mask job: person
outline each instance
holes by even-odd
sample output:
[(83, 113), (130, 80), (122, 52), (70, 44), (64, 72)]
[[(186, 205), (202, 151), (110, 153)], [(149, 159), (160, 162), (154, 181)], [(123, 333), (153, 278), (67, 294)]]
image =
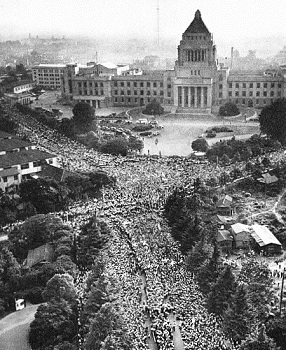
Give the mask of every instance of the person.
[(158, 138), (156, 138), (155, 141), (155, 145), (159, 144), (158, 143)]

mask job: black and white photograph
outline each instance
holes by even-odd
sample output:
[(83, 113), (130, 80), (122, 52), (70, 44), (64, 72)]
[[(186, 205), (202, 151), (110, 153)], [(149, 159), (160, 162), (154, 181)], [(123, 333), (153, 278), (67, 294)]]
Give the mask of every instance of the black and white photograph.
[(0, 0), (0, 350), (286, 350), (286, 0), (229, 0)]

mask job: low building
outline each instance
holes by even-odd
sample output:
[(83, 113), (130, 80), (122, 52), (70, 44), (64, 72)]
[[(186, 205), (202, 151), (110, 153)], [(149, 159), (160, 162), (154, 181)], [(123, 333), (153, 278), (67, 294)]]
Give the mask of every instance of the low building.
[(264, 255), (270, 255), (277, 254), (281, 253), (282, 245), (279, 241), (267, 227), (263, 225), (262, 225), (255, 224), (251, 226), (251, 235), (252, 237), (255, 241), (260, 251), (262, 251)]
[(230, 232), (227, 230), (221, 229), (223, 230), (218, 230), (216, 240), (218, 244), (219, 249), (222, 254), (227, 254), (227, 255), (231, 254), (233, 247), (234, 239)]
[(18, 136), (0, 132), (0, 189), (7, 191), (9, 187), (16, 186), (16, 187), (24, 180), (35, 176), (37, 173), (42, 171), (42, 165), (47, 163), (51, 165), (57, 166), (57, 156), (40, 150), (36, 149), (34, 144), (24, 141), (17, 137)]
[(233, 202), (232, 197), (228, 195), (226, 195), (219, 199), (216, 205), (217, 210), (217, 214), (223, 216), (231, 216), (233, 213), (233, 206), (232, 208)]
[(236, 223), (232, 225), (231, 224), (231, 229), (230, 231), (233, 236), (234, 240), (234, 244), (235, 248), (249, 248), (250, 244), (250, 231), (249, 226), (241, 223)]

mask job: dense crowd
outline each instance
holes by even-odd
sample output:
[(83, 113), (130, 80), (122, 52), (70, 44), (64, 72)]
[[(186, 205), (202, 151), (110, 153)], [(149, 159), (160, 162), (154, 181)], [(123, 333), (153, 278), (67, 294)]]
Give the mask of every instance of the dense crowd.
[[(17, 112), (10, 111), (21, 126), (20, 133), (43, 149), (58, 155), (60, 163), (66, 169), (79, 172), (90, 171), (101, 168), (117, 178), (117, 187), (104, 189), (101, 200), (94, 199), (87, 202), (76, 202), (67, 211), (60, 214), (71, 223), (76, 233), (80, 235), (80, 229), (95, 212), (98, 218), (105, 220), (114, 233), (108, 244), (109, 249), (105, 252), (108, 275), (118, 281), (118, 295), (122, 309), (122, 313), (132, 339), (134, 349), (191, 349), (198, 350), (233, 349), (237, 348), (221, 333), (218, 320), (207, 312), (203, 305), (203, 297), (199, 291), (193, 277), (184, 267), (184, 262), (177, 245), (172, 239), (168, 228), (161, 215), (162, 208), (167, 198), (174, 188), (179, 185), (190, 186), (195, 178), (206, 180), (211, 177), (218, 177), (224, 172), (231, 172), (233, 165), (221, 168), (215, 164), (198, 164), (187, 158), (164, 158), (140, 157), (126, 158), (103, 155), (63, 136), (32, 119)], [(283, 161), (284, 153), (271, 154), (271, 162)], [(78, 284), (79, 294), (86, 280), (82, 276)], [(244, 162), (235, 165), (246, 175)]]

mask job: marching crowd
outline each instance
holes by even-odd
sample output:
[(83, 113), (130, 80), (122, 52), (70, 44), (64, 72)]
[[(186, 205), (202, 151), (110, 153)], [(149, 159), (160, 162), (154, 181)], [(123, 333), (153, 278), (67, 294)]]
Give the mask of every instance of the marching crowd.
[[(188, 186), (198, 177), (202, 180), (220, 176), (222, 172), (230, 172), (234, 166), (220, 168), (215, 164), (198, 164), (187, 158), (153, 158), (149, 156), (126, 158), (101, 154), (61, 135), (29, 117), (10, 111), (22, 126), (21, 133), (37, 144), (41, 148), (58, 155), (62, 166), (71, 171), (84, 172), (101, 168), (117, 178), (117, 186), (103, 190), (102, 200), (92, 199), (87, 202), (75, 202), (68, 211), (59, 214), (67, 218), (77, 233), (80, 234), (80, 227), (96, 212), (98, 219), (104, 219), (112, 229), (113, 235), (108, 244), (106, 263), (108, 274), (118, 282), (118, 295), (122, 309), (122, 314), (132, 339), (134, 349), (174, 349), (205, 350), (236, 349), (235, 345), (222, 334), (218, 320), (207, 312), (203, 305), (203, 298), (190, 272), (186, 271), (183, 258), (176, 243), (172, 240), (169, 229), (161, 215), (162, 208), (167, 198), (176, 186), (183, 185)], [(271, 155), (271, 161), (276, 163), (282, 161), (284, 154), (278, 152)], [(245, 174), (245, 164), (240, 163), (239, 167)]]

